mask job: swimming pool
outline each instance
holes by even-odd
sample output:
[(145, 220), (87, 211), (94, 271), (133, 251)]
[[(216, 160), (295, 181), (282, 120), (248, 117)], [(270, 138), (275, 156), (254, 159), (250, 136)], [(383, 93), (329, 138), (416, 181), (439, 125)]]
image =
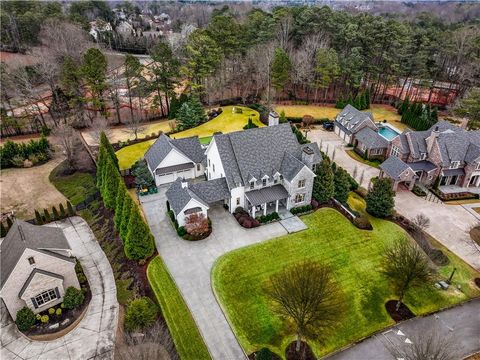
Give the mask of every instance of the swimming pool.
[(399, 133), (393, 129), (387, 126), (382, 126), (378, 131), (379, 134), (389, 141), (393, 140), (395, 137), (399, 135)]

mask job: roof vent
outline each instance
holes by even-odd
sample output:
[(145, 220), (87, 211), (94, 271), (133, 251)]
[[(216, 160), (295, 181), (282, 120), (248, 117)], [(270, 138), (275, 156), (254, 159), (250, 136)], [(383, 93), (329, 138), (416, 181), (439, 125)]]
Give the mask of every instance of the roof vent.
[(314, 152), (311, 148), (307, 146), (308, 147), (304, 147), (303, 152), (307, 154), (308, 155), (313, 155), (314, 153)]

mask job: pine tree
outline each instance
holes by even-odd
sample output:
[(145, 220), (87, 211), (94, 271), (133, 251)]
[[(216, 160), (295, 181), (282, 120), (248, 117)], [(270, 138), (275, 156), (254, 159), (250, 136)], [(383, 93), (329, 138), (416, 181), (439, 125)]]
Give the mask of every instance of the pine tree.
[(51, 222), (51, 217), (48, 211), (48, 209), (44, 209), (44, 215), (45, 223), (47, 223)]
[(197, 125), (207, 121), (207, 117), (203, 105), (199, 99), (199, 98), (195, 96), (190, 99), (189, 104), (190, 107), (195, 114), (195, 118), (197, 122)]
[(343, 168), (339, 167), (336, 171), (334, 177), (334, 198), (345, 205), (347, 201), (351, 186), (350, 177), (348, 173)]
[(119, 234), (120, 233), (121, 240), (125, 243), (128, 231), (128, 226), (130, 218), (131, 209), (134, 205), (133, 201), (130, 196), (131, 195), (125, 194), (128, 196), (125, 196), (123, 205), (122, 210), (122, 216), (120, 228)]
[(103, 131), (100, 137), (100, 146), (102, 146), (105, 148), (106, 152), (110, 158), (113, 162), (117, 169), (119, 169), (118, 159), (116, 156), (115, 152), (106, 135)]
[(146, 259), (152, 255), (154, 251), (154, 240), (149, 228), (143, 219), (139, 211), (138, 206), (134, 205), (131, 209), (127, 235), (124, 248), (127, 258), (137, 261)]
[(38, 225), (42, 225), (44, 223), (43, 219), (38, 210), (35, 209), (35, 214), (36, 224)]
[(177, 121), (181, 129), (186, 129), (194, 127), (198, 125), (198, 123), (195, 117), (196, 115), (195, 111), (191, 108), (189, 103), (183, 103), (179, 110), (177, 112)]
[(124, 181), (120, 181), (119, 184), (116, 197), (115, 213), (114, 220), (115, 227), (118, 233), (119, 232), (120, 232), (122, 221), (123, 209), (124, 201), (125, 197), (129, 196)]
[(66, 212), (64, 207), (62, 203), (60, 203), (59, 206), (60, 211), (60, 215), (62, 219), (66, 217)]
[(59, 214), (55, 206), (53, 206), (52, 209), (53, 218), (54, 220), (58, 220), (60, 219)]
[(103, 175), (105, 168), (106, 161), (107, 157), (106, 149), (102, 146), (100, 145), (99, 151), (97, 159), (97, 165), (96, 178), (97, 182), (96, 185), (100, 192), (102, 188)]
[(372, 179), (373, 186), (370, 189), (366, 197), (366, 208), (367, 212), (376, 217), (384, 218), (391, 215), (395, 204), (394, 199), (395, 193), (392, 186), (392, 180), (388, 178), (384, 178), (380, 179)]
[(104, 169), (102, 184), (102, 197), (106, 208), (113, 210), (115, 207), (116, 197), (119, 184), (121, 178), (119, 173), (112, 160), (109, 157), (106, 162), (105, 171)]
[(365, 92), (365, 99), (366, 107), (364, 108), (368, 109), (370, 108), (371, 102), (370, 95), (370, 91), (367, 89)]
[(67, 206), (68, 216), (75, 216), (75, 210), (72, 205), (70, 201), (67, 201)]
[(318, 175), (314, 178), (314, 182), (312, 196), (320, 203), (326, 203), (333, 197), (334, 193), (334, 175), (330, 163), (328, 159), (324, 159), (317, 168), (316, 175)]

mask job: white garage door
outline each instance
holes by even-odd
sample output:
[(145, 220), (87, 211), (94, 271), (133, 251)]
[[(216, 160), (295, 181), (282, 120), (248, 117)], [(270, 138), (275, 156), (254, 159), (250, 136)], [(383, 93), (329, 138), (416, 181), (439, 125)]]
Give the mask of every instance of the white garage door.
[(170, 183), (174, 181), (175, 180), (174, 173), (166, 173), (168, 174), (156, 175), (157, 185), (160, 185)]
[(344, 139), (345, 134), (343, 130), (339, 130), (339, 134), (338, 134), (340, 138)]

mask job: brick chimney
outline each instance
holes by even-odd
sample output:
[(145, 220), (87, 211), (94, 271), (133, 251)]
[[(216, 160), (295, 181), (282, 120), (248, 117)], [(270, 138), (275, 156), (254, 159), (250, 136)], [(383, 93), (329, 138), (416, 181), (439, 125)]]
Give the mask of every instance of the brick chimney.
[(440, 133), (439, 131), (439, 127), (437, 125), (426, 140), (427, 146), (427, 153), (431, 153), (430, 152), (434, 144)]
[(308, 165), (310, 165), (313, 163), (314, 153), (314, 151), (309, 147), (307, 146), (303, 148), (302, 155), (302, 162)]

